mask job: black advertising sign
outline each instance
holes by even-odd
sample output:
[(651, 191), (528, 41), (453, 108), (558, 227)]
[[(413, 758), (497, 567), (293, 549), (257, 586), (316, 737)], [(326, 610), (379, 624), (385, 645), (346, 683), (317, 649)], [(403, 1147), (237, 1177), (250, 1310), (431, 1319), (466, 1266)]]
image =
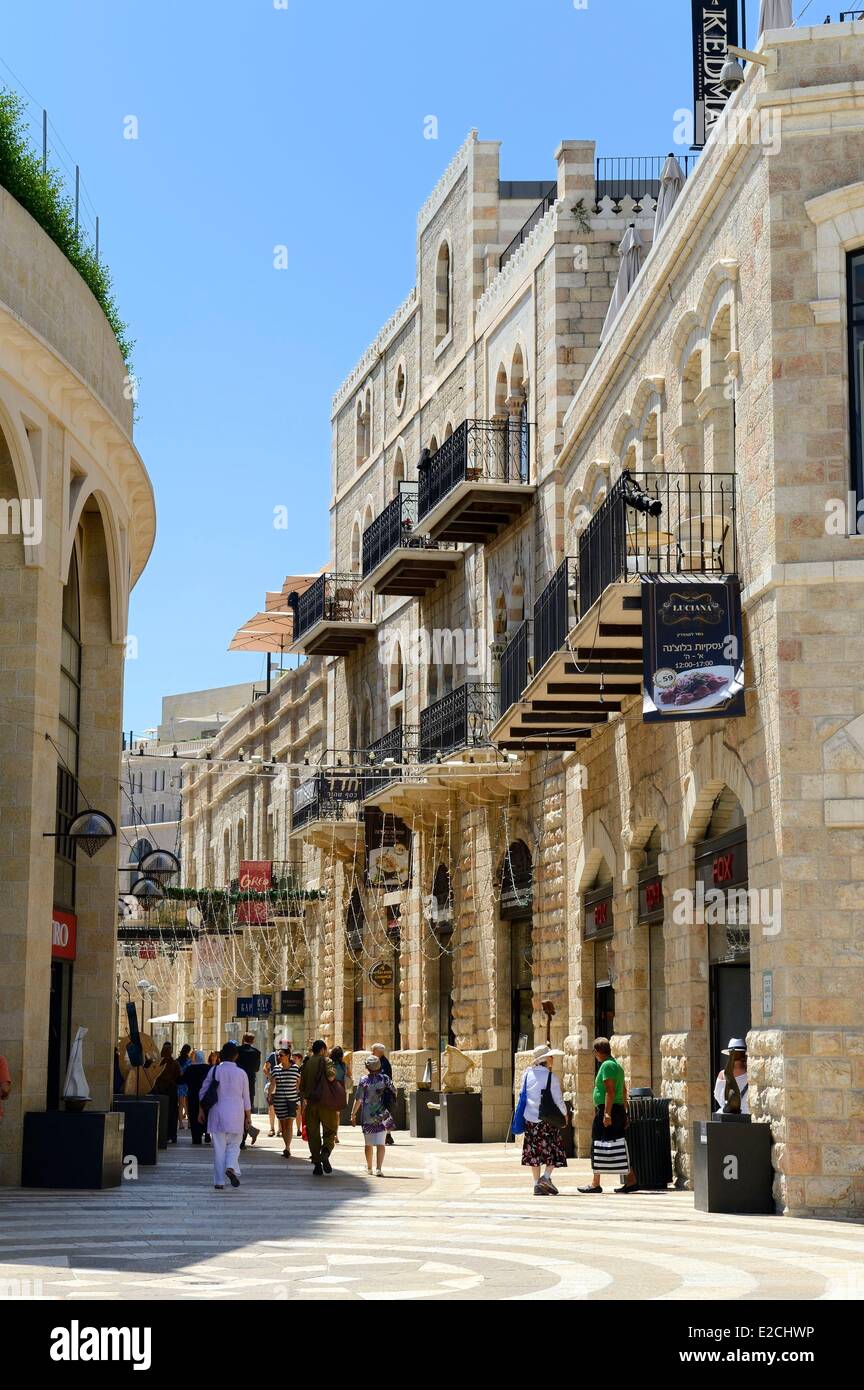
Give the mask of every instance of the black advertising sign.
[(303, 1014), (305, 1009), (305, 993), (303, 989), (296, 990), (282, 989), (280, 1000), (280, 1013), (285, 1014)]
[(729, 93), (720, 83), (720, 76), (727, 57), (728, 45), (738, 46), (738, 0), (692, 0), (694, 96), (694, 148), (704, 146), (715, 122), (723, 112)]
[(399, 817), (383, 813), (376, 808), (369, 808), (365, 814), (366, 876), (368, 885), (389, 892), (399, 891), (407, 887), (410, 882), (411, 864), (411, 831)]
[(736, 578), (713, 581), (660, 580), (642, 585), (643, 649), (643, 722), (655, 722), (738, 717), (745, 715), (742, 626), (740, 586)]

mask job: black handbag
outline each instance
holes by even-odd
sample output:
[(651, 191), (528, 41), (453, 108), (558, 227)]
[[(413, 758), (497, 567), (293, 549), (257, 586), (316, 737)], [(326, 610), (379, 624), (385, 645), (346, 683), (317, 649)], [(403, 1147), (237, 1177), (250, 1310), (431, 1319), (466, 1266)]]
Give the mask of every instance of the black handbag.
[(199, 1101), (200, 1106), (206, 1116), (218, 1102), (218, 1087), (217, 1064), (212, 1067), (210, 1075), (211, 1079), (206, 1093), (200, 1096)]
[(548, 1081), (542, 1090), (538, 1110), (538, 1121), (547, 1124), (551, 1127), (562, 1129), (566, 1126), (567, 1118), (561, 1111), (552, 1095), (551, 1088), (553, 1074), (550, 1068)]

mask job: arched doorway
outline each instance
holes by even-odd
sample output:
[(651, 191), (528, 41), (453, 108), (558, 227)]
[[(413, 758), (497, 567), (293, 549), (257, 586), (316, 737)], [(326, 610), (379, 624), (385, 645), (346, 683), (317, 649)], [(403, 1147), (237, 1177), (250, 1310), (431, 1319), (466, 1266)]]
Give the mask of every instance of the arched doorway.
[(363, 937), (365, 926), (365, 913), (359, 888), (355, 887), (350, 898), (346, 919), (346, 952), (348, 957), (349, 969), (345, 972), (350, 981), (352, 1008), (352, 1046), (354, 1051), (360, 1050), (364, 1044), (364, 1021), (363, 1017), (365, 972), (363, 966)]
[(601, 859), (591, 887), (584, 894), (584, 935), (586, 946), (593, 952), (594, 996), (594, 1030), (596, 1036), (610, 1038), (614, 1031), (615, 998), (612, 956), (613, 922), (613, 878), (605, 859)]
[(509, 949), (507, 963), (509, 973), (511, 1057), (515, 1071), (515, 1053), (531, 1048), (534, 1042), (533, 1004), (533, 865), (530, 850), (523, 840), (516, 840), (509, 844), (499, 870), (500, 897), (499, 912), (503, 921), (509, 924)]

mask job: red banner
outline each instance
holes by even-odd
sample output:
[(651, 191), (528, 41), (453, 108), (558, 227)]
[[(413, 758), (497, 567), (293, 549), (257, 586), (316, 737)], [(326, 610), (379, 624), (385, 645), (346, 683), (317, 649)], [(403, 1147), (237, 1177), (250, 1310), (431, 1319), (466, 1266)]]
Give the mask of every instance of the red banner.
[(254, 901), (239, 901), (236, 906), (236, 924), (255, 925), (266, 925), (268, 921), (268, 904), (264, 902)]
[(75, 960), (77, 945), (77, 918), (75, 914), (55, 908), (52, 911), (52, 959)]
[(272, 885), (272, 862), (266, 861), (241, 861), (239, 868), (239, 888), (241, 892), (268, 892)]

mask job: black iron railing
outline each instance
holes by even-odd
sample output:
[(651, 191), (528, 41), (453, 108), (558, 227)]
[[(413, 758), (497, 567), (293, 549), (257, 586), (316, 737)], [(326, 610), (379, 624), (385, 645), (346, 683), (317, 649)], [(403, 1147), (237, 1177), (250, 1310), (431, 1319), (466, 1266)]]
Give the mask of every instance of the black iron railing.
[(361, 780), (354, 772), (344, 775), (329, 773), (316, 773), (297, 787), (292, 794), (292, 829), (296, 830), (309, 823), (318, 820), (354, 820), (358, 818), (358, 804), (362, 796)]
[(421, 462), (418, 468), (418, 522), (422, 519), (462, 481), (484, 481), (508, 483), (528, 483), (529, 477), (530, 427), (527, 421), (508, 419), (503, 421), (465, 420), (429, 459)]
[(444, 548), (446, 543), (433, 541), (418, 530), (418, 482), (401, 482), (396, 496), (363, 533), (362, 556), (362, 573), (365, 579), (390, 554), (397, 548), (436, 549)]
[[(578, 540), (578, 559), (566, 557), (535, 602), (533, 622), (533, 675), (540, 671), (547, 660), (564, 646), (568, 631), (586, 614), (609, 585), (633, 576), (657, 574), (734, 574), (737, 570), (735, 474), (625, 473), (618, 479)], [(527, 623), (522, 624), (501, 657), (501, 712), (517, 702), (530, 680), (529, 657), (531, 644)]]
[(554, 204), (558, 196), (557, 183), (551, 185), (541, 201), (533, 211), (520, 230), (512, 240), (499, 258), (499, 271), (507, 263)]
[(519, 700), (523, 691), (528, 684), (529, 672), (529, 664), (532, 648), (532, 624), (530, 620), (524, 620), (516, 630), (501, 656), (500, 669), (500, 711), (504, 711)]
[(438, 755), (445, 756), (461, 748), (489, 745), (491, 730), (498, 717), (498, 689), (493, 683), (471, 682), (459, 687), (420, 712), (420, 762), (430, 762)]
[(410, 761), (415, 761), (420, 734), (416, 727), (408, 728), (400, 726), (390, 731), (370, 746), (361, 759), (367, 766), (363, 779), (364, 785), (364, 797), (368, 799), (396, 781), (404, 780), (405, 765)]
[(534, 645), (535, 671), (539, 671), (552, 654), (560, 649), (572, 624), (576, 619), (576, 567), (574, 559), (567, 557), (561, 564), (546, 587), (537, 598), (534, 607)]
[(320, 575), (307, 590), (298, 596), (288, 595), (288, 602), (294, 613), (294, 637), (296, 641), (320, 621), (358, 622), (371, 620), (371, 598), (360, 589), (362, 576), (356, 574), (331, 572)]
[[(616, 206), (627, 196), (638, 204), (648, 197), (655, 201), (659, 195), (660, 181), (666, 156), (617, 156), (613, 157), (598, 157), (596, 161), (595, 184), (596, 204), (608, 196)], [(675, 154), (686, 178), (695, 166), (697, 155)]]

